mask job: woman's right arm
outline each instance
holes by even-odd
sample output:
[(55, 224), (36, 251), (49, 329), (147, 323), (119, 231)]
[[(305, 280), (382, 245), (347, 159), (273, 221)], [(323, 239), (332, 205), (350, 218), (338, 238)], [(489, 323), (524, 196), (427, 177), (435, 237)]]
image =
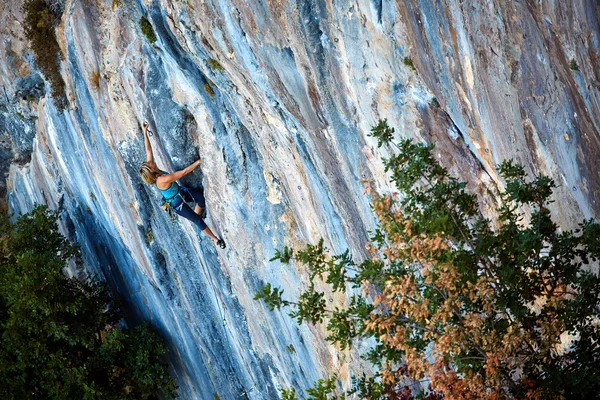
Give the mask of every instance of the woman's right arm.
[(157, 180), (160, 180), (162, 184), (170, 183), (177, 180), (190, 173), (200, 165), (200, 160), (198, 160), (181, 170), (174, 172), (170, 174), (166, 174), (159, 176)]

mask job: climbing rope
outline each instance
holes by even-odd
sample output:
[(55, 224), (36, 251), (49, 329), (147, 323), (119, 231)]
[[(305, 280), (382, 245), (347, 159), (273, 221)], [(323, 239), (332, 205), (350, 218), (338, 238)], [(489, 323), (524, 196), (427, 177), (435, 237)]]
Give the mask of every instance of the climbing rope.
[[(254, 390), (257, 384), (253, 381), (253, 386), (248, 390), (246, 390), (241, 382), (237, 379), (233, 365), (233, 361), (231, 358), (233, 353), (228, 332), (228, 327), (226, 318), (225, 318), (221, 303), (217, 295), (216, 287), (212, 277), (207, 268), (201, 263), (203, 271), (209, 280), (213, 291), (213, 294), (217, 302), (220, 317), (223, 323), (223, 327), (225, 334), (225, 338), (229, 351), (230, 370), (232, 375), (239, 383), (242, 388), (242, 393), (237, 397), (240, 398), (244, 397), (248, 398), (248, 393)], [(165, 207), (164, 209), (168, 212), (172, 222), (176, 221), (176, 214), (170, 202), (163, 203)], [(146, 125), (146, 130), (149, 137), (153, 136), (153, 132)], [(179, 192), (177, 195), (182, 196)], [(247, 375), (251, 377), (251, 373)], [(186, 201), (183, 197), (182, 200)], [(224, 301), (223, 306), (225, 307)]]
[[(233, 377), (236, 377), (231, 356), (233, 352), (229, 338), (227, 321), (224, 315), (221, 305), (221, 300), (219, 300), (214, 282), (212, 276), (202, 262), (201, 264), (205, 274), (209, 279), (213, 292), (214, 296), (217, 301), (217, 304), (219, 311), (220, 316), (223, 323), (223, 327), (225, 334), (225, 339), (227, 343), (229, 350), (230, 358), (229, 356), (230, 366), (231, 372)], [(237, 397), (240, 398), (244, 397), (248, 398), (248, 393), (254, 390), (256, 386), (253, 380), (253, 386), (248, 390), (246, 390), (241, 382), (239, 383), (242, 387), (242, 394)], [(223, 308), (225, 305), (223, 301)]]

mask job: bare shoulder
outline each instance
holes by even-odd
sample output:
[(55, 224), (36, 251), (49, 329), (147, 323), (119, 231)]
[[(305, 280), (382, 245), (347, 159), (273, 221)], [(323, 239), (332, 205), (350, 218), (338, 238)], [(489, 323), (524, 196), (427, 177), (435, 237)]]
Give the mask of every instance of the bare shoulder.
[(170, 185), (170, 183), (174, 180), (169, 179), (170, 175), (171, 174), (163, 174), (159, 176), (158, 176), (156, 180), (156, 184), (159, 189), (167, 189)]

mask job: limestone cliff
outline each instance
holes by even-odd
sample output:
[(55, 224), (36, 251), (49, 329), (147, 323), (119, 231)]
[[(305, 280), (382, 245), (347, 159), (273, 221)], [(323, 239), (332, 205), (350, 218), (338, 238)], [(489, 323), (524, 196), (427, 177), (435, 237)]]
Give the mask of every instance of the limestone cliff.
[[(352, 353), (342, 354), (324, 342), (322, 327), (297, 327), (295, 321), (252, 300), (261, 282), (274, 282), (292, 296), (302, 287), (305, 271), (267, 261), (278, 247), (300, 245), (323, 237), (334, 252), (350, 248), (358, 261), (365, 256), (364, 246), (375, 221), (359, 180), (372, 179), (383, 189), (389, 188), (380, 159), (387, 152), (366, 134), (378, 119), (387, 118), (399, 136), (434, 142), (441, 162), (483, 192), (499, 184), (494, 168), (504, 158), (516, 158), (533, 173), (549, 174), (560, 184), (553, 213), (566, 226), (583, 217), (600, 216), (600, 48), (599, 7), (596, 1), (460, 0), (185, 0), (68, 0), (57, 34), (63, 54), (62, 74), (67, 84), (68, 110), (58, 111), (40, 80), (23, 35), (20, 1), (6, 0), (2, 4), (0, 79), (5, 90), (0, 101), (0, 158), (7, 177), (7, 203), (13, 212), (23, 212), (40, 202), (61, 210), (65, 232), (81, 246), (88, 273), (106, 279), (130, 305), (131, 319), (148, 319), (167, 339), (172, 350), (169, 360), (183, 398), (277, 398), (279, 387), (305, 388), (328, 373), (337, 372), (346, 384), (358, 362)], [(163, 169), (180, 169), (200, 157), (202, 169), (185, 180), (191, 185), (203, 184), (208, 204), (208, 223), (230, 246), (219, 251), (188, 222), (172, 223), (159, 206), (159, 193), (143, 183), (136, 172), (144, 156), (141, 123), (149, 120), (156, 157)], [(139, 21), (145, 14), (159, 39), (151, 45), (141, 31)]]

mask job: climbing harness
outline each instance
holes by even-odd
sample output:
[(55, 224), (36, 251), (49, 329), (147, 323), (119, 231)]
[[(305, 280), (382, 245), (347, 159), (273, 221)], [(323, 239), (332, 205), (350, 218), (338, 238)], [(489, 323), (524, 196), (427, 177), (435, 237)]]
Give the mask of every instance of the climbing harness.
[[(174, 222), (177, 220), (177, 216), (176, 211), (179, 211), (183, 205), (186, 201), (184, 195), (182, 194), (187, 193), (187, 188), (186, 188), (175, 183), (178, 187), (177, 191), (174, 195), (169, 198), (165, 198), (163, 193), (163, 201), (160, 207), (167, 212), (172, 222)], [(181, 199), (181, 202), (175, 206), (173, 206), (173, 202), (178, 198)], [(171, 186), (166, 190), (158, 189), (162, 192), (169, 190)]]
[[(181, 208), (184, 202), (183, 196), (181, 195), (182, 187), (179, 188), (176, 194), (170, 198), (167, 199), (163, 197), (163, 202), (162, 200), (161, 208), (167, 212), (172, 222), (176, 222), (177, 218), (176, 210)], [(174, 207), (172, 203), (178, 197), (180, 197), (182, 201), (177, 207)]]
[(176, 222), (177, 218), (177, 213), (176, 215), (175, 209), (172, 205), (171, 202), (167, 202), (163, 197), (163, 201), (161, 205), (161, 208), (167, 212), (172, 223)]

